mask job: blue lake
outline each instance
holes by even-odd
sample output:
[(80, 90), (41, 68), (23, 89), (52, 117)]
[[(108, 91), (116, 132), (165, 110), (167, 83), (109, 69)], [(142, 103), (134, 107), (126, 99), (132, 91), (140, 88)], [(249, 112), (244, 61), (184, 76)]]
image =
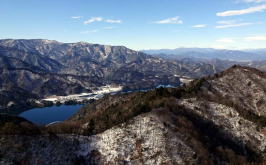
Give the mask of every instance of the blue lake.
[(59, 106), (55, 106), (42, 108), (37, 108), (31, 109), (20, 114), (18, 115), (36, 124), (38, 124), (42, 125), (52, 123), (52, 122), (63, 121), (69, 118), (77, 112), (83, 105), (63, 105)]

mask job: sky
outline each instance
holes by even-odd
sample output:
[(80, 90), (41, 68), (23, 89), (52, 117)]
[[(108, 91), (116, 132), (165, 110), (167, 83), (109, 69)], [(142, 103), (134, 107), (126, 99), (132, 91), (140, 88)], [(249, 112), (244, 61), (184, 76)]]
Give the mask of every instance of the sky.
[(224, 49), (245, 49), (266, 48), (266, 0), (0, 0), (0, 39), (12, 38), (13, 39), (46, 39), (69, 43), (82, 41), (85, 42), (112, 45), (122, 45), (135, 50), (152, 49), (172, 49), (180, 47), (206, 47)]

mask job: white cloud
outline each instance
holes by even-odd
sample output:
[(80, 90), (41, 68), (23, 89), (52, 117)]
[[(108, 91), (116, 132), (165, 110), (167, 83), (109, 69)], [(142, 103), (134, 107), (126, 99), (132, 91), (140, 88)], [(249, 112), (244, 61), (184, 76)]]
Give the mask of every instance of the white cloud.
[(215, 41), (218, 41), (216, 42), (229, 43), (234, 43), (234, 40), (230, 38), (222, 38)]
[(246, 22), (240, 22), (233, 20), (228, 20), (224, 21), (218, 21), (217, 24), (220, 24), (214, 27), (218, 29), (230, 28), (235, 27), (248, 26), (253, 24), (254, 23)]
[(265, 10), (266, 10), (266, 4), (264, 5), (260, 5), (252, 7), (246, 9), (238, 10), (231, 10), (223, 12), (220, 12), (215, 15), (222, 17), (231, 16), (240, 15), (253, 13), (257, 12), (261, 12)]
[(84, 20), (84, 24), (90, 24), (94, 22), (102, 22), (103, 21), (107, 23), (122, 23), (122, 20), (114, 19), (105, 19), (101, 17), (91, 17), (91, 18), (85, 21)]
[(215, 28), (221, 29), (226, 28), (239, 27), (244, 26), (248, 26), (253, 24), (251, 23), (237, 23), (239, 24), (235, 24), (221, 25), (215, 26)]
[(266, 36), (249, 36), (251, 37), (246, 37), (245, 40), (248, 41), (266, 41)]
[(203, 28), (207, 26), (206, 24), (200, 24), (192, 26), (194, 28)]
[(84, 24), (90, 24), (94, 22), (99, 22), (103, 21), (103, 18), (101, 17), (93, 17), (89, 19), (85, 21), (84, 20)]
[(122, 20), (118, 20), (108, 19), (106, 20), (105, 21), (105, 22), (110, 23), (122, 23)]
[(156, 21), (153, 23), (160, 24), (183, 24), (183, 21), (181, 20), (180, 19), (178, 16), (177, 17), (169, 18), (162, 20)]
[(107, 27), (102, 28), (108, 30), (115, 29), (115, 27), (110, 26), (108, 27)]
[(81, 16), (73, 16), (70, 18), (75, 19), (79, 19), (83, 17)]
[(82, 34), (95, 33), (99, 31), (100, 30), (95, 29), (94, 30), (90, 30), (79, 32)]
[(251, 3), (259, 3), (266, 2), (266, 0), (237, 0), (237, 2)]

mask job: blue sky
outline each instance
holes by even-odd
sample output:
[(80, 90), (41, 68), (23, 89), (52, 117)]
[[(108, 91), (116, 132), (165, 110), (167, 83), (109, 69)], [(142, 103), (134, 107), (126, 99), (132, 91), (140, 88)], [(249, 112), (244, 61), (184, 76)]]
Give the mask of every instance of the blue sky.
[(75, 42), (82, 41), (94, 43), (113, 45), (123, 45), (136, 50), (147, 49), (175, 48), (180, 47), (208, 47), (233, 49), (266, 48), (266, 0), (160, 0), (0, 0), (0, 38), (29, 39), (33, 39), (38, 38), (56, 40), (63, 42)]

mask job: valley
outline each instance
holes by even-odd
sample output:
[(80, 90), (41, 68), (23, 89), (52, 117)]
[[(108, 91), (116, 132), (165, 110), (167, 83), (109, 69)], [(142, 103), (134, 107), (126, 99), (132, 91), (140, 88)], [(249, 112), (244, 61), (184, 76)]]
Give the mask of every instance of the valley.
[[(191, 58), (174, 59), (163, 57), (157, 57), (121, 47), (84, 43), (63, 43), (47, 40), (0, 40), (0, 60), (1, 66), (0, 89), (0, 146), (0, 164), (15, 164), (22, 161), (28, 164), (82, 164), (86, 165), (95, 164), (148, 164), (225, 164), (229, 163), (254, 164), (262, 164), (266, 161), (265, 148), (265, 106), (265, 74), (263, 70), (264, 65), (263, 61), (252, 61), (248, 62), (223, 60), (219, 59), (211, 60)], [(253, 66), (262, 70), (255, 69), (247, 66)]]
[(159, 85), (169, 84), (175, 86), (180, 84), (179, 78), (173, 75), (179, 73), (177, 65), (173, 63), (149, 56), (145, 54), (128, 49), (122, 46), (110, 46), (86, 43), (82, 42), (76, 43), (61, 43), (56, 41), (44, 40), (6, 40), (0, 40), (0, 62), (1, 66), (0, 71), (1, 75), (0, 82), (0, 103), (1, 111), (11, 111), (15, 109), (24, 109), (36, 106), (36, 101), (41, 100), (54, 95), (61, 96), (73, 95), (83, 93), (91, 93), (95, 88), (111, 84), (122, 86), (124, 91), (153, 88)]

